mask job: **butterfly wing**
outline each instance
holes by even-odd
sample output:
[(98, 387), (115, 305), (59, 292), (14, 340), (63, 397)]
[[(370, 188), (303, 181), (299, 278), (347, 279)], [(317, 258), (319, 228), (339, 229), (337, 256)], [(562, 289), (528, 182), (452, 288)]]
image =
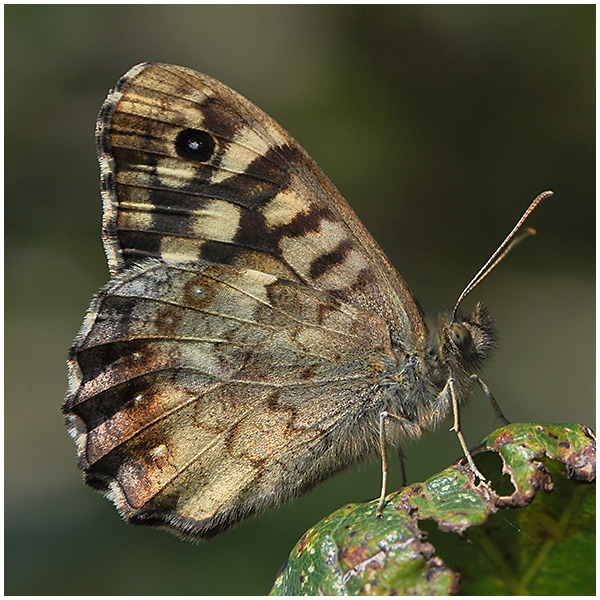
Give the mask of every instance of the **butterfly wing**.
[(209, 537), (245, 515), (298, 494), (339, 470), (377, 451), (377, 429), (383, 380), (399, 368), (392, 344), (410, 344), (424, 333), (421, 308), (380, 249), (336, 189), (299, 145), (277, 124), (247, 100), (214, 79), (182, 67), (143, 63), (127, 73), (110, 93), (98, 118), (97, 133), (104, 207), (104, 238), (112, 279), (93, 302), (69, 357), (70, 387), (63, 407), (87, 482), (109, 496), (129, 521), (168, 527), (190, 536)]
[(379, 314), (387, 322), (392, 336), (405, 342), (424, 335), (425, 327), (421, 308), (407, 286), (339, 192), (298, 143), (271, 118), (246, 99), (218, 81), (189, 69), (172, 65), (143, 63), (130, 70), (111, 91), (99, 115), (97, 136), (102, 175), (104, 207), (104, 240), (113, 275), (148, 257), (176, 260), (202, 259), (254, 269), (298, 281)]
[(385, 323), (371, 312), (349, 305), (307, 286), (248, 269), (201, 262), (148, 261), (115, 278), (97, 297), (74, 345), (70, 367), (71, 391), (63, 407), (79, 447), (80, 465), (89, 484), (112, 498), (122, 515), (132, 522), (164, 526), (188, 536), (210, 537), (242, 517), (296, 495), (335, 472), (376, 452), (379, 404), (376, 390), (379, 378), (396, 364)]

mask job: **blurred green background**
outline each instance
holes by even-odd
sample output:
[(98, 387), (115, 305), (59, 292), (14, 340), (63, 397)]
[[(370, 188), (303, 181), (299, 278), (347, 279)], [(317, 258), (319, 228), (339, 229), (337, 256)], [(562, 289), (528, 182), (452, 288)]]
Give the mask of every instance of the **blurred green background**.
[[(60, 407), (67, 384), (65, 358), (91, 297), (108, 278), (100, 237), (101, 207), (94, 141), (94, 120), (108, 90), (131, 66), (142, 61), (172, 62), (206, 72), (250, 98), (293, 134), (337, 185), (408, 282), (427, 312), (448, 308), (538, 193), (551, 188), (555, 193), (529, 220), (539, 235), (523, 243), (464, 303), (469, 310), (478, 299), (491, 306), (499, 323), (502, 345), (483, 375), (510, 420), (595, 423), (595, 294), (595, 6), (508, 6), (316, 6), (14, 5), (5, 7), (5, 257), (5, 575), (6, 594), (264, 594), (298, 538), (318, 520), (345, 503), (377, 497), (380, 483), (379, 463), (338, 476), (293, 503), (252, 520), (199, 547), (158, 531), (124, 525), (111, 504), (83, 485), (75, 463), (75, 448), (64, 427)], [(406, 449), (409, 480), (418, 482), (461, 455), (459, 445), (448, 426)], [(480, 392), (464, 412), (464, 428), (472, 446), (495, 427), (493, 415)]]

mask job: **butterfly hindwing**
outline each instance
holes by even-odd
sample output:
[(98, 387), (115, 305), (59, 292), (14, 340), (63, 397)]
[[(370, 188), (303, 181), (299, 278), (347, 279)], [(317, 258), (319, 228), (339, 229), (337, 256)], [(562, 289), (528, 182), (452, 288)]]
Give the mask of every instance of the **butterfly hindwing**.
[(65, 404), (73, 429), (87, 432), (80, 437), (81, 461), (88, 483), (108, 494), (128, 520), (173, 527), (185, 535), (209, 537), (242, 516), (296, 495), (342, 467), (377, 452), (377, 429), (355, 431), (366, 400), (370, 399), (375, 424), (379, 409), (372, 393), (379, 377), (395, 363), (385, 323), (372, 313), (347, 304), (307, 286), (251, 270), (200, 262), (168, 263), (152, 260), (124, 272), (99, 294), (72, 350), (71, 393)]

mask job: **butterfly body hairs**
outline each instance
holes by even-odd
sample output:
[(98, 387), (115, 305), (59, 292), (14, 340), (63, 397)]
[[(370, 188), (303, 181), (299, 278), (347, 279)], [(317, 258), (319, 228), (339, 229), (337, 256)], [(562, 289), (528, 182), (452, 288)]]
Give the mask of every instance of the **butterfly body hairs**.
[(386, 470), (385, 446), (415, 440), (453, 413), (458, 430), (458, 408), (472, 395), (473, 371), (482, 366), (497, 342), (491, 313), (478, 303), (469, 317), (453, 312), (441, 317), (436, 327), (428, 327), (418, 301), (342, 196), (305, 151), (279, 125), (249, 101), (213, 78), (179, 66), (145, 63), (132, 68), (110, 92), (97, 119), (97, 139), (104, 213), (103, 236), (111, 278), (93, 301), (69, 354), (69, 388), (63, 407), (85, 481), (111, 499), (128, 522), (164, 527), (187, 538), (208, 538), (253, 513), (293, 498), (344, 468), (382, 453)]

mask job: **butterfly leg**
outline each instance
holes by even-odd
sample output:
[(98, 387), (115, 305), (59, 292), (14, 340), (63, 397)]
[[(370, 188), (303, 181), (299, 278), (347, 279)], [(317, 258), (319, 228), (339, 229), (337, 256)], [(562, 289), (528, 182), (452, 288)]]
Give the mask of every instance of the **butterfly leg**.
[(483, 391), (491, 405), (495, 413), (497, 418), (505, 425), (509, 425), (510, 421), (505, 417), (493, 395), (487, 385), (475, 374), (470, 376), (471, 381), (477, 382)]
[(466, 458), (475, 476), (485, 483), (487, 480), (482, 474), (476, 466), (467, 445), (460, 426), (460, 415), (458, 403), (458, 396), (456, 390), (454, 378), (450, 378), (447, 383), (451, 398), (454, 418), (453, 426), (450, 430), (455, 432), (458, 438)]
[[(385, 498), (387, 494), (387, 489), (389, 466), (387, 454), (387, 449), (385, 435), (385, 421), (389, 418), (405, 423), (409, 422), (404, 418), (386, 411), (382, 411), (380, 415), (379, 431), (380, 437), (380, 450), (382, 458), (382, 485), (380, 498), (376, 512), (377, 517), (381, 517), (383, 509), (385, 505)], [(406, 476), (404, 466), (403, 456), (400, 446), (398, 451), (401, 467), (403, 486), (406, 486)]]
[(397, 450), (397, 454), (400, 465), (402, 481), (402, 487), (406, 487), (407, 485), (407, 481), (404, 461), (405, 457), (403, 453), (402, 448), (399, 444)]

